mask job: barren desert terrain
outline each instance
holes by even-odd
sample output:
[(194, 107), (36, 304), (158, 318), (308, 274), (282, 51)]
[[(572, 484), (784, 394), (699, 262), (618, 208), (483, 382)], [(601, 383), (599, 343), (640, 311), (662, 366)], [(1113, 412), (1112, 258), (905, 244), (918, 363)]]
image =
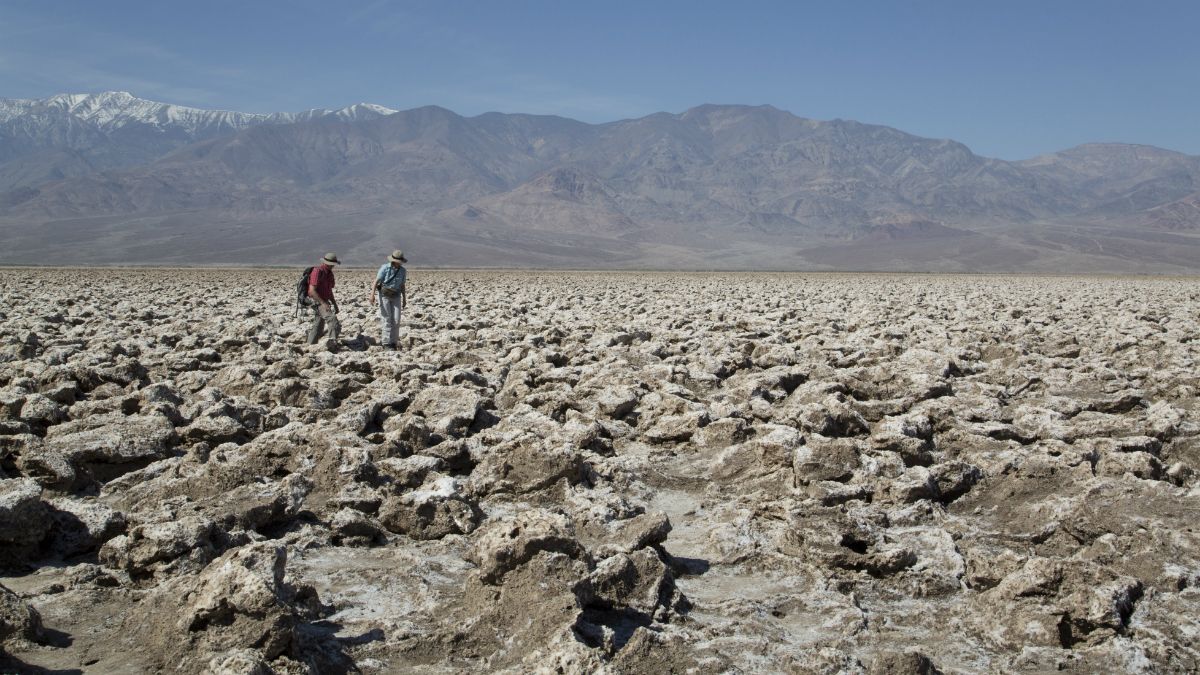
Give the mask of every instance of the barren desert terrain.
[(0, 281), (0, 672), (124, 673), (553, 672), (667, 673), (1195, 672), (1200, 669), (1200, 372), (1200, 279), (985, 276), (451, 272), (410, 272), (410, 302), (397, 353), (379, 349), (373, 309), (364, 302), (370, 271), (338, 271), (343, 340), (307, 346), (289, 300), (297, 270), (127, 270), (5, 269)]

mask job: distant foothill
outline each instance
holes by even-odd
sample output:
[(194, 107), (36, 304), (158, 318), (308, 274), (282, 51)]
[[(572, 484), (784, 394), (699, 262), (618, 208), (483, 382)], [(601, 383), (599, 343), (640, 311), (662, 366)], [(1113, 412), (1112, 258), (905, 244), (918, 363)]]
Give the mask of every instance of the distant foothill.
[(493, 267), (1189, 273), (1200, 267), (1200, 158), (1145, 145), (1090, 144), (1018, 162), (976, 156), (962, 143), (918, 137), (892, 128), (844, 120), (812, 121), (769, 106), (710, 105), (605, 124), (588, 124), (560, 117), (493, 113), (467, 118), (435, 106), (399, 111), (371, 104), (293, 113), (252, 114), (204, 110), (142, 100), (126, 92), (61, 95), (39, 100), (0, 99), (0, 230), (5, 233), (0, 263), (113, 264), (297, 264), (314, 250), (335, 249), (363, 259), (401, 237), (431, 266)]

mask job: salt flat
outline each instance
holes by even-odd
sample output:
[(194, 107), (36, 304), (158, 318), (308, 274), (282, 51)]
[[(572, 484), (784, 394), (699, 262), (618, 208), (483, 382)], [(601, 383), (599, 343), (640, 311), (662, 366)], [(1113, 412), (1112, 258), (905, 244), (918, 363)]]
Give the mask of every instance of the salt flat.
[(413, 271), (400, 352), (380, 351), (365, 271), (339, 271), (343, 340), (308, 347), (289, 303), (296, 270), (5, 270), (0, 276), (0, 559), (1, 669), (100, 672), (652, 672), (824, 672), (1197, 671), (1200, 622), (1200, 420), (1197, 412), (1200, 282), (1196, 279), (989, 276), (450, 272)]

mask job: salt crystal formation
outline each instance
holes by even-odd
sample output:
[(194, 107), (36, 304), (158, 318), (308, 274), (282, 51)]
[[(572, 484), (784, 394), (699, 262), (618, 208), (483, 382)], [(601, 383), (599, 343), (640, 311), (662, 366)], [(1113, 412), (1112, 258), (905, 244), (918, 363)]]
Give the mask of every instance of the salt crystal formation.
[(369, 273), (340, 270), (342, 343), (303, 344), (304, 321), (290, 315), (291, 271), (47, 270), (5, 270), (0, 284), (0, 646), (0, 671), (269, 673), (515, 672), (1196, 672), (1200, 623), (1200, 425), (1197, 420), (1200, 284), (1194, 279), (878, 276), (575, 274), (421, 272), (414, 274), (399, 352), (377, 348), (374, 312), (362, 302)]

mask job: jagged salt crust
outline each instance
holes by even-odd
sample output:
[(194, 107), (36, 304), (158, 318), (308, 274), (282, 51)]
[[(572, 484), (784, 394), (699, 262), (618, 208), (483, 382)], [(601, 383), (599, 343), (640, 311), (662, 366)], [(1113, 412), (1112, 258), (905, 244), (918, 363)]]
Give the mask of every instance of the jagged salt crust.
[(160, 270), (7, 270), (0, 282), (0, 498), (0, 664), (6, 669), (216, 673), (429, 672), (829, 672), (1196, 671), (1200, 568), (1196, 337), (1200, 291), (1197, 280), (998, 277), (469, 273), (414, 273), (399, 351), (380, 350), (372, 310), (351, 296), (369, 281), (364, 272), (339, 271), (343, 341), (302, 345), (305, 326), (287, 307), (290, 271)]

